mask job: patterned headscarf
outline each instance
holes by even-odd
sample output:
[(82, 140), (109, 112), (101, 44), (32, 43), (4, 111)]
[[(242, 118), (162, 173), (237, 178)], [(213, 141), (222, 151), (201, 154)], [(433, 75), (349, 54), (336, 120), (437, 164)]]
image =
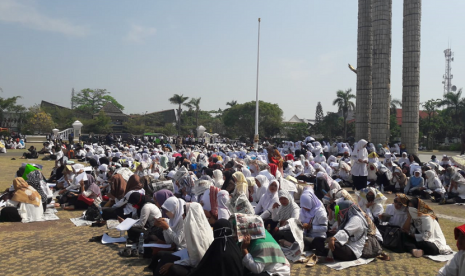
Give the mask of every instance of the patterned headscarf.
[(345, 200), (343, 201), (338, 203), (339, 209), (339, 214), (343, 214), (343, 218), (339, 225), (339, 230), (343, 230), (345, 226), (349, 221), (352, 217), (357, 216), (362, 220), (363, 225), (360, 226), (364, 227), (364, 229), (363, 233), (359, 236), (355, 236), (349, 237), (349, 240), (353, 241), (357, 241), (361, 238), (362, 238), (366, 230), (368, 233), (369, 227), (364, 215), (359, 207), (351, 201), (349, 200)]
[(14, 179), (13, 184), (15, 191), (15, 193), (12, 199), (13, 200), (19, 202), (32, 204), (36, 206), (38, 206), (41, 204), (40, 195), (35, 189), (27, 184), (25, 180), (21, 177), (18, 177)]
[(295, 203), (293, 198), (289, 193), (288, 191), (284, 190), (280, 190), (278, 193), (278, 198), (287, 198), (289, 202), (287, 206), (281, 205), (278, 211), (278, 219), (281, 221), (285, 221), (291, 218), (294, 211), (296, 209), (300, 210), (300, 207)]
[(38, 170), (34, 170), (27, 175), (27, 183), (31, 186), (40, 194), (42, 201), (42, 203), (47, 202), (47, 196), (43, 190), (41, 186), (41, 182), (42, 176), (41, 172)]
[(407, 196), (405, 194), (401, 193), (396, 193), (396, 196), (400, 203), (404, 206), (408, 206), (409, 200)]
[(427, 205), (424, 201), (419, 198), (418, 199), (418, 214), (420, 217), (420, 214), (427, 215), (433, 218), (433, 219), (437, 219), (437, 218), (434, 213), (433, 209)]

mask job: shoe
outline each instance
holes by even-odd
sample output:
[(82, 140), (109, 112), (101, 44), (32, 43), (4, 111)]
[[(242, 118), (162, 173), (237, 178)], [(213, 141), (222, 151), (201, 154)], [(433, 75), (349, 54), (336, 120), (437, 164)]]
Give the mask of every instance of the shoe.
[(315, 266), (318, 261), (318, 256), (317, 258), (316, 254), (314, 254), (310, 256), (308, 262), (306, 263), (306, 267), (311, 267)]
[(412, 251), (412, 255), (417, 258), (419, 258), (423, 256), (423, 250), (419, 249), (413, 249)]
[(430, 198), (433, 203), (434, 203), (436, 199), (434, 198), (436, 197), (432, 196)]
[(442, 198), (439, 203), (439, 205), (445, 205), (446, 203), (446, 199), (444, 198)]
[(381, 254), (376, 257), (379, 259), (385, 261), (389, 261), (391, 260), (390, 256), (383, 252)]

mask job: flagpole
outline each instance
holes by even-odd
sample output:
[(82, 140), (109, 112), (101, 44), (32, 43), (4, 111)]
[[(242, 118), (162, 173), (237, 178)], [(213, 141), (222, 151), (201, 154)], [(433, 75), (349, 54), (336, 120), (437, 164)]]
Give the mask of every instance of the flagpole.
[(255, 122), (255, 129), (254, 144), (254, 148), (257, 152), (258, 151), (259, 133), (259, 118), (259, 89), (258, 91), (259, 85), (259, 68), (260, 48), (260, 24), (261, 20), (262, 19), (258, 18), (258, 36), (257, 57), (257, 65), (256, 86), (256, 101)]

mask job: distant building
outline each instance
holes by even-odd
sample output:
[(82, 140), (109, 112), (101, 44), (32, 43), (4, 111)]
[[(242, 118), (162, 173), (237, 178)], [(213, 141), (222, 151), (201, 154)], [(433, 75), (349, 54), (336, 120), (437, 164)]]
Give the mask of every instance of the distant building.
[(176, 123), (177, 121), (177, 110), (175, 109), (170, 109), (168, 110), (158, 111), (146, 114), (146, 116), (158, 116), (159, 114), (162, 115), (164, 124), (165, 123)]
[(315, 124), (315, 120), (313, 119), (303, 119), (303, 118), (301, 119), (299, 118), (295, 115), (292, 117), (287, 121), (284, 120), (283, 123), (304, 123), (312, 125)]
[[(399, 126), (403, 125), (402, 124), (402, 109), (396, 109), (396, 119)], [(424, 119), (428, 117), (428, 113), (425, 111), (423, 111), (419, 110), (419, 117), (422, 119)]]
[(4, 128), (8, 128), (10, 132), (20, 132), (21, 128), (22, 125), (26, 123), (25, 118), (24, 120), (25, 114), (25, 113), (10, 112), (4, 111), (2, 114), (2, 120), (0, 123), (0, 127)]
[(110, 117), (111, 121), (111, 125), (113, 132), (123, 132), (124, 129), (123, 122), (129, 120), (130, 116), (125, 114), (117, 107), (112, 103), (111, 102), (107, 102), (99, 111), (100, 112), (93, 114), (93, 118), (97, 117), (102, 110), (106, 116)]

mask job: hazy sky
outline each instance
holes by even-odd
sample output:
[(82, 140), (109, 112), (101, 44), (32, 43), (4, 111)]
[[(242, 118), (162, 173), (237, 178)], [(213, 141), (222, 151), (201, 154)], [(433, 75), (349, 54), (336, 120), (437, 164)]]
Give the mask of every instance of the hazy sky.
[[(21, 103), (28, 107), (43, 100), (70, 107), (71, 88), (106, 88), (125, 108), (125, 113), (142, 113), (172, 108), (167, 99), (176, 93), (191, 97), (202, 97), (201, 110), (224, 108), (227, 101), (236, 100), (240, 103), (255, 100), (257, 37), (257, 19), (261, 16), (260, 100), (279, 104), (287, 120), (295, 114), (301, 118), (314, 118), (317, 101), (321, 101), (324, 112), (337, 110), (331, 105), (338, 89), (356, 89), (356, 75), (348, 70), (347, 63), (356, 66), (357, 0), (319, 1), (300, 0), (286, 1), (257, 0), (251, 1), (124, 1), (0, 0), (0, 87), (4, 89), (0, 97), (22, 96)], [(442, 79), (445, 69), (444, 51), (450, 40), (456, 59), (452, 66), (455, 86), (461, 87), (465, 72), (465, 47), (464, 28), (465, 0), (423, 0), (422, 18), (421, 101), (442, 97), (443, 90)], [(401, 99), (402, 89), (402, 0), (393, 0), (392, 53), (391, 91), (393, 98)]]

